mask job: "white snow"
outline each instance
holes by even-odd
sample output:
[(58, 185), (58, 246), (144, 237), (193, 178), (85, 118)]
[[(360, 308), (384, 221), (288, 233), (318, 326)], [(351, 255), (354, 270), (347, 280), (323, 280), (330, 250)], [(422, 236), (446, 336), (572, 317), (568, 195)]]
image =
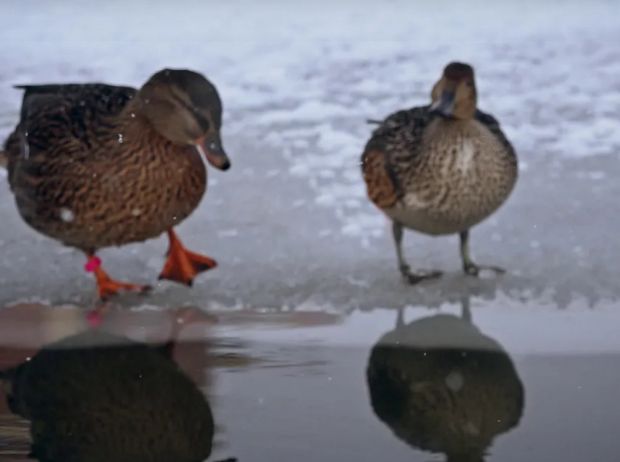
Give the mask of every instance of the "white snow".
[(239, 233), (237, 229), (224, 229), (226, 230), (222, 230), (218, 231), (218, 236), (223, 237), (234, 237), (238, 236)]
[(63, 222), (71, 222), (74, 220), (75, 216), (72, 210), (71, 210), (67, 208), (61, 208), (60, 211), (60, 216)]
[(347, 109), (341, 106), (327, 102), (322, 102), (314, 100), (300, 102), (302, 103), (298, 107), (292, 108), (268, 111), (260, 117), (261, 123), (271, 124), (276, 123), (287, 123), (299, 121), (310, 122), (322, 121), (328, 118), (346, 116), (348, 113)]

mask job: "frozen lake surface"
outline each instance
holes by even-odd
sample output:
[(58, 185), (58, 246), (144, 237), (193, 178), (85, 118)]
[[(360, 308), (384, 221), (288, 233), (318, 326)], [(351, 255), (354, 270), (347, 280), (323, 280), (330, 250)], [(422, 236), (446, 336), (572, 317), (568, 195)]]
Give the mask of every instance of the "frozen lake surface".
[[(494, 444), (488, 460), (613, 460), (620, 447), (609, 429), (617, 428), (620, 411), (613, 403), (620, 377), (615, 372), (620, 345), (616, 327), (620, 322), (620, 207), (620, 47), (620, 7), (617, 2), (467, 2), (467, 8), (456, 2), (287, 2), (274, 0), (260, 4), (248, 1), (218, 2), (7, 2), (1, 4), (3, 61), (0, 71), (0, 137), (3, 141), (17, 121), (21, 95), (12, 84), (97, 81), (138, 86), (162, 67), (185, 67), (205, 73), (217, 86), (224, 102), (224, 143), (234, 165), (228, 173), (209, 171), (209, 190), (198, 210), (177, 229), (188, 248), (217, 258), (220, 267), (197, 278), (192, 289), (161, 282), (148, 297), (123, 296), (110, 306), (110, 311), (157, 312), (190, 305), (226, 318), (217, 335), (244, 344), (243, 353), (275, 364), (216, 369), (216, 419), (224, 420), (226, 445), (221, 457), (233, 454), (243, 460), (287, 460), (307, 450), (305, 460), (429, 460), (429, 456), (398, 441), (370, 409), (364, 374), (371, 346), (395, 326), (396, 309), (405, 308), (407, 322), (439, 313), (458, 313), (463, 299), (470, 303), (477, 329), (501, 344), (514, 362), (525, 389), (526, 404), (518, 427)], [(406, 255), (413, 266), (442, 269), (445, 277), (411, 288), (400, 282), (388, 221), (366, 199), (358, 160), (372, 127), (365, 122), (404, 108), (428, 103), (431, 86), (449, 60), (468, 61), (476, 68), (480, 107), (496, 116), (518, 152), (521, 172), (515, 191), (500, 211), (472, 231), (472, 251), (477, 261), (507, 268), (507, 275), (477, 280), (461, 275), (457, 237), (432, 238), (413, 233), (405, 234)], [(83, 271), (84, 256), (34, 232), (19, 218), (4, 175), (0, 170), (0, 307), (28, 303), (89, 309), (93, 306), (94, 282)], [(163, 265), (166, 242), (163, 238), (100, 253), (113, 277), (152, 284)], [(297, 314), (334, 316), (339, 322), (301, 328), (274, 327), (264, 320)], [(10, 345), (7, 327), (0, 342)], [(50, 320), (36, 318), (32, 323), (46, 325)], [(32, 325), (27, 322), (15, 328), (15, 333)]]
[[(438, 304), (472, 284), (460, 274), (456, 238), (430, 238), (410, 233), (404, 239), (412, 265), (441, 268), (448, 273), (444, 280), (412, 289), (399, 282), (388, 223), (366, 198), (357, 161), (372, 128), (364, 120), (381, 117), (399, 108), (427, 103), (431, 86), (448, 60), (470, 61), (477, 69), (481, 107), (497, 116), (519, 152), (522, 173), (513, 196), (499, 212), (472, 232), (472, 249), (478, 260), (507, 267), (507, 277), (472, 285), (492, 297), (498, 291), (519, 299), (535, 296), (565, 306), (574, 300), (589, 304), (618, 299), (617, 275), (620, 269), (617, 212), (620, 99), (617, 6), (614, 2), (577, 3), (511, 4), (492, 7), (474, 3), (465, 13), (450, 2), (415, 8), (407, 2), (395, 1), (359, 9), (352, 2), (324, 7), (270, 2), (260, 9), (238, 1), (228, 6), (188, 4), (151, 7), (137, 2), (112, 2), (96, 7), (66, 3), (3, 5), (5, 56), (0, 76), (0, 137), (5, 138), (16, 122), (21, 94), (10, 85), (27, 82), (104, 81), (138, 86), (154, 71), (165, 66), (186, 67), (204, 72), (218, 85), (225, 104), (224, 141), (234, 163), (230, 172), (210, 172), (210, 188), (200, 208), (178, 228), (188, 247), (213, 255), (221, 267), (199, 278), (193, 290), (161, 284), (147, 304), (192, 303), (202, 306), (293, 308), (304, 304), (338, 309)], [(0, 191), (3, 225), (0, 237), (0, 300), (4, 303), (31, 297), (57, 302), (89, 303), (92, 291), (82, 267), (83, 256), (31, 231), (20, 219), (4, 180)], [(165, 243), (163, 239), (101, 252), (106, 266), (114, 276), (152, 283), (161, 268)], [(197, 28), (196, 15), (210, 19)]]

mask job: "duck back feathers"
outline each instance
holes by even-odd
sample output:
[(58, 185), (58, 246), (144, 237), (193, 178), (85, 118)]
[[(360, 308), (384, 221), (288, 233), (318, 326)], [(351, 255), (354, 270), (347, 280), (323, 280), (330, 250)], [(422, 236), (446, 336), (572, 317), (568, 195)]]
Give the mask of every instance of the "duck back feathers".
[[(362, 168), (368, 152), (377, 150), (383, 152), (392, 159), (398, 160), (403, 158), (410, 161), (416, 158), (420, 151), (425, 130), (433, 120), (442, 118), (430, 110), (430, 105), (426, 105), (396, 112), (388, 116), (373, 132), (370, 139), (367, 143), (362, 158)], [(477, 109), (475, 116), (475, 120), (485, 126), (497, 139), (504, 147), (509, 154), (516, 159), (516, 155), (513, 147), (504, 134), (497, 119), (489, 114)]]
[[(18, 85), (14, 87), (24, 90), (19, 124), (9, 136), (5, 144), (5, 149), (8, 158), (9, 180), (13, 188), (13, 172), (21, 159), (30, 160), (40, 154), (48, 157), (60, 154), (71, 157), (75, 160), (88, 153), (101, 138), (96, 136), (102, 134), (102, 129), (113, 129), (112, 124), (106, 123), (105, 119), (118, 116), (137, 91), (130, 87), (123, 87), (101, 84), (52, 84), (50, 85)], [(49, 149), (50, 145), (62, 146), (63, 150)], [(63, 148), (73, 148), (68, 152)]]
[(424, 131), (433, 117), (429, 110), (429, 105), (396, 112), (390, 115), (374, 130), (370, 139), (367, 143), (361, 158), (362, 173), (367, 185), (369, 198), (377, 206), (383, 209), (392, 207), (402, 198), (405, 192), (401, 183), (401, 179), (404, 173), (403, 167), (410, 163), (415, 162), (418, 157)]

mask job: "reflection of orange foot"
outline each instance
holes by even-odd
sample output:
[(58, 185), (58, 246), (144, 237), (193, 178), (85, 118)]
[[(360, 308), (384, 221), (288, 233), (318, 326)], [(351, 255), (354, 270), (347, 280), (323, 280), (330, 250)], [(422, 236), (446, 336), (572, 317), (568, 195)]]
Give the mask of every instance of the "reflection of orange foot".
[(167, 256), (167, 260), (161, 273), (158, 279), (167, 279), (185, 284), (191, 287), (194, 277), (199, 273), (211, 269), (217, 266), (217, 262), (209, 257), (194, 253), (185, 249), (171, 228), (168, 232), (170, 245)]
[(96, 328), (100, 326), (103, 322), (103, 316), (101, 311), (96, 309), (93, 310), (87, 313), (86, 318), (87, 324), (92, 328)]
[(151, 286), (126, 283), (117, 281), (109, 277), (107, 273), (101, 268), (101, 261), (98, 257), (94, 256), (89, 256), (89, 259), (85, 266), (85, 270), (88, 272), (94, 272), (96, 280), (99, 298), (102, 300), (106, 300), (110, 297), (118, 294), (119, 291), (131, 291), (143, 294), (151, 290)]

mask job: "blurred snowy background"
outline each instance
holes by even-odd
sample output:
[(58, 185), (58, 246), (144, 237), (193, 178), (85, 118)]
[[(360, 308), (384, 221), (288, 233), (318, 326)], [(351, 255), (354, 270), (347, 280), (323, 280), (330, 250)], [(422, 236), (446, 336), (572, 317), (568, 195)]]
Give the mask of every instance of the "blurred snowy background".
[[(200, 207), (178, 230), (187, 246), (218, 259), (221, 267), (198, 278), (192, 290), (162, 282), (148, 299), (124, 298), (122, 304), (163, 305), (191, 303), (210, 308), (223, 307), (345, 309), (418, 305), (435, 306), (460, 299), (464, 292), (519, 305), (617, 308), (619, 299), (620, 163), (620, 4), (615, 1), (509, 1), (505, 2), (319, 1), (142, 2), (138, 1), (19, 1), (0, 2), (2, 61), (0, 68), (0, 138), (4, 139), (17, 121), (21, 94), (10, 86), (21, 83), (98, 81), (138, 86), (161, 67), (185, 67), (205, 73), (218, 87), (225, 106), (224, 141), (234, 165), (228, 173), (210, 171), (209, 191)], [(472, 250), (478, 261), (505, 266), (509, 273), (500, 279), (472, 280), (461, 275), (456, 237), (430, 238), (408, 232), (405, 239), (407, 256), (413, 266), (446, 270), (445, 278), (411, 289), (400, 282), (387, 220), (368, 203), (359, 171), (359, 155), (372, 128), (364, 121), (428, 101), (431, 86), (447, 62), (456, 59), (469, 62), (476, 67), (481, 107), (498, 117), (520, 155), (521, 178), (509, 202), (495, 215), (472, 232)], [(82, 270), (83, 256), (31, 231), (19, 218), (5, 179), (0, 177), (0, 304), (36, 299), (58, 303), (90, 303), (95, 286)], [(164, 239), (101, 252), (107, 269), (116, 277), (152, 283), (163, 263)]]

